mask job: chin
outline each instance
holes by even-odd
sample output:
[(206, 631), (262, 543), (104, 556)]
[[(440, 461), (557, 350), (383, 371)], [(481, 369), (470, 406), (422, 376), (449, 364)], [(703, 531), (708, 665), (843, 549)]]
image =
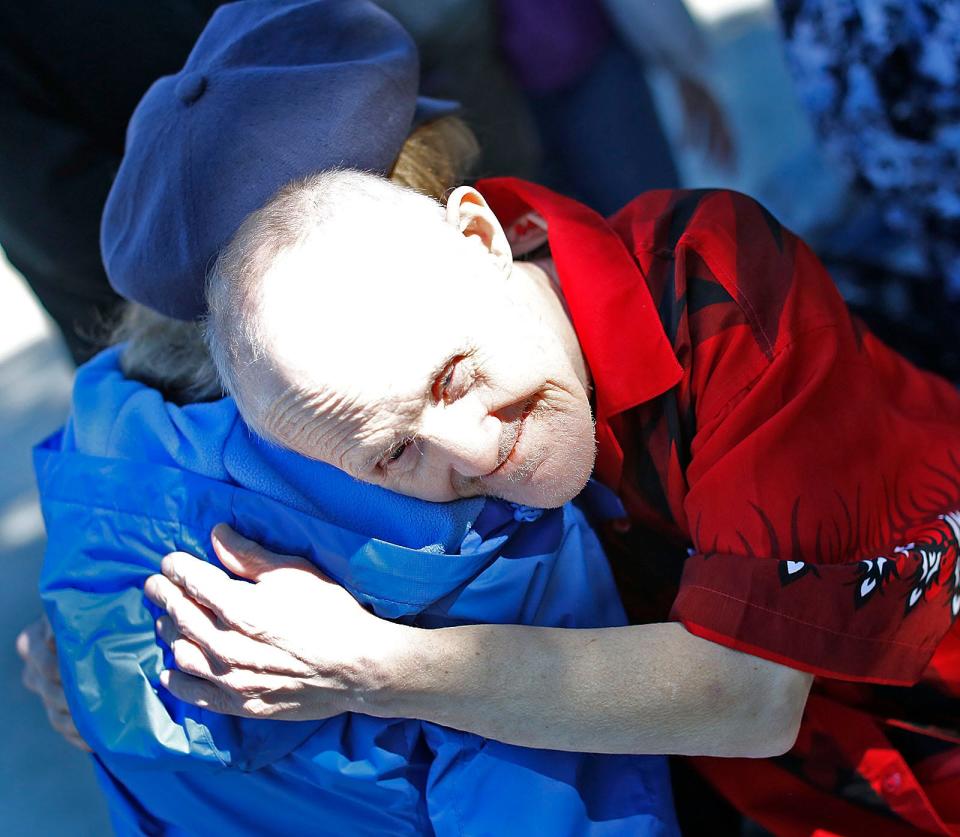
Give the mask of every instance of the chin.
[(497, 495), (508, 501), (539, 508), (557, 508), (574, 499), (585, 487), (592, 472), (595, 458), (595, 448), (592, 438), (578, 450), (565, 449), (545, 458), (530, 474), (515, 484), (507, 483)]

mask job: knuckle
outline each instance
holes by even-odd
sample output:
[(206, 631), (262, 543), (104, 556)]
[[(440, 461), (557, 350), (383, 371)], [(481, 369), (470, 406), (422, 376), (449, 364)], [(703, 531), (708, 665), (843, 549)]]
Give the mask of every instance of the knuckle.
[(186, 594), (195, 599), (201, 598), (203, 593), (203, 588), (193, 576), (181, 578), (182, 587)]
[(178, 630), (183, 630), (185, 621), (184, 614), (179, 604), (175, 602), (168, 602), (166, 605), (166, 612), (170, 619), (174, 627)]
[(254, 697), (262, 694), (264, 690), (263, 686), (259, 685), (256, 681), (245, 673), (229, 672), (219, 679), (222, 685), (231, 691), (243, 697)]
[(197, 624), (199, 620), (197, 611), (187, 599), (181, 599), (171, 602), (167, 609), (167, 613), (171, 618), (175, 629), (180, 632), (193, 634), (197, 629)]

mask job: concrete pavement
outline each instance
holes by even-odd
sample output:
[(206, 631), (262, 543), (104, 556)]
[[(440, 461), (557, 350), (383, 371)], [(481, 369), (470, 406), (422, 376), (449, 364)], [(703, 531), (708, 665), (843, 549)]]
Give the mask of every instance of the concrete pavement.
[(36, 584), (45, 541), (30, 461), (30, 448), (60, 425), (67, 416), (72, 369), (58, 337), (21, 280), (0, 257), (0, 517), (0, 725), (5, 726), (0, 754), (0, 832), (8, 836), (39, 835), (46, 837), (82, 837), (109, 834), (109, 823), (87, 756), (66, 744), (49, 726), (39, 700), (20, 685), (21, 663), (14, 649), (14, 638), (19, 630), (41, 613)]

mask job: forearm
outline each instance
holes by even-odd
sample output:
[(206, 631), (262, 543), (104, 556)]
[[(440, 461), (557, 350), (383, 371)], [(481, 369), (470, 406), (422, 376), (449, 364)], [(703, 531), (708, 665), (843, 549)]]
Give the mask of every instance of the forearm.
[(620, 628), (574, 630), (493, 625), (478, 625), (427, 631), (408, 628), (401, 659), (388, 662), (385, 668), (395, 672), (375, 694), (367, 695), (367, 710), (373, 714), (416, 717), (518, 745), (571, 751), (761, 757), (782, 753), (792, 745), (811, 680), (808, 675), (698, 639), (676, 623)]
[(162, 672), (161, 681), (177, 698), (225, 714), (295, 720), (324, 719), (348, 710), (381, 717), (408, 717), (431, 721), (518, 745), (550, 749), (608, 753), (662, 753), (760, 757), (787, 751), (795, 738), (811, 680), (809, 675), (699, 639), (676, 623), (587, 630), (503, 625), (480, 625), (428, 630), (383, 621), (360, 607), (350, 594), (300, 558), (270, 554), (224, 527), (215, 533), (214, 547), (225, 568), (254, 583), (229, 578), (222, 569), (178, 552), (164, 558), (162, 575), (149, 578), (144, 589), (151, 601), (166, 611), (158, 631), (172, 651), (177, 670)]

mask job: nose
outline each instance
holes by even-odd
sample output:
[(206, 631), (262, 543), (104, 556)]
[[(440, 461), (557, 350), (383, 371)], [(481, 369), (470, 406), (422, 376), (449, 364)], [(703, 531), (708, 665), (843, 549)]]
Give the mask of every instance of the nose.
[(438, 405), (421, 427), (421, 437), (425, 445), (425, 454), (430, 455), (441, 465), (452, 469), (461, 476), (467, 478), (482, 477), (494, 470), (501, 463), (503, 455), (501, 448), (504, 435), (510, 430), (503, 423), (510, 420), (501, 417), (500, 413), (491, 413), (480, 403), (470, 403), (464, 399), (451, 405)]

